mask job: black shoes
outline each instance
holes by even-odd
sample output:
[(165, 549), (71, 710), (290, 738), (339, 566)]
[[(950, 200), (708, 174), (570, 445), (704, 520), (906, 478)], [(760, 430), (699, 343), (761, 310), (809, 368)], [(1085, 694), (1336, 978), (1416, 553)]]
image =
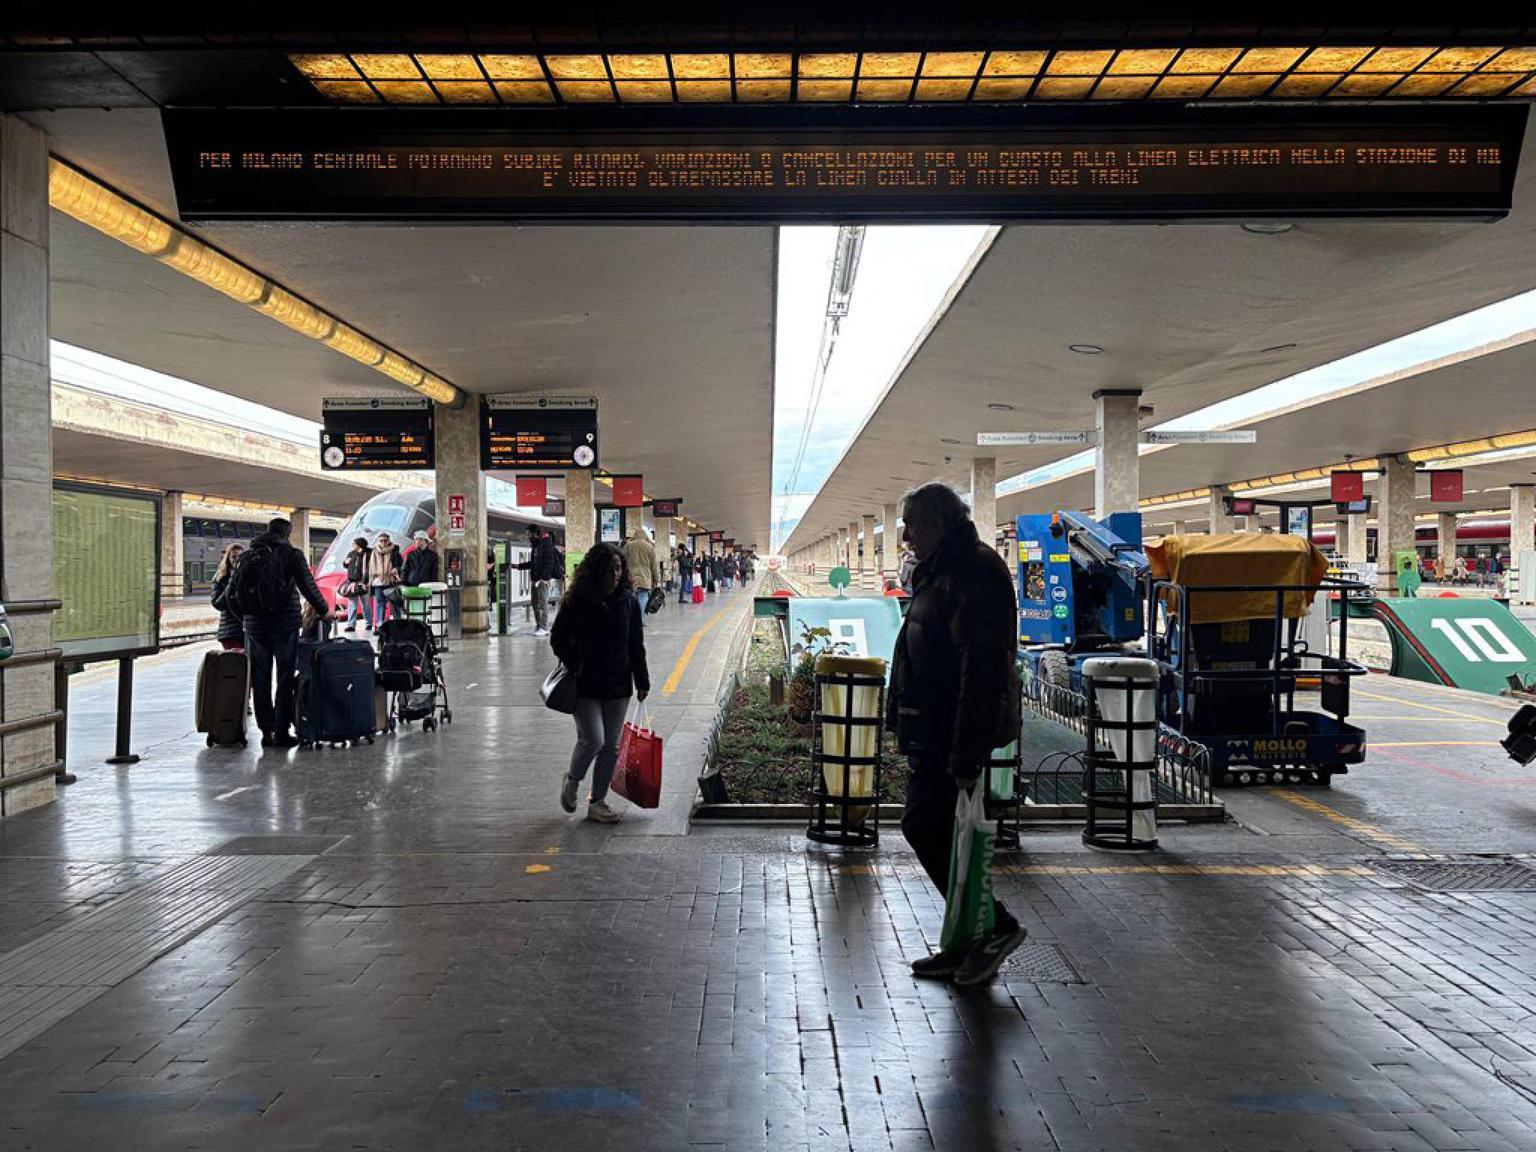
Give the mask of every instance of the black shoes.
[(270, 746), (277, 748), (290, 748), (297, 747), (300, 742), (296, 737), (289, 733), (284, 732), (273, 736), (270, 740)]
[(913, 961), (911, 965), (911, 971), (915, 977), (926, 979), (949, 979), (958, 971), (969, 954), (964, 951), (941, 951), (932, 955)]
[(271, 733), (263, 730), (260, 742), (262, 747), (271, 747), (273, 742), (273, 738)]
[(1012, 929), (998, 929), (991, 939), (972, 948), (952, 977), (953, 984), (958, 987), (973, 987), (989, 982), (993, 979), (1004, 962), (1027, 938), (1027, 931), (1020, 925), (1015, 925)]

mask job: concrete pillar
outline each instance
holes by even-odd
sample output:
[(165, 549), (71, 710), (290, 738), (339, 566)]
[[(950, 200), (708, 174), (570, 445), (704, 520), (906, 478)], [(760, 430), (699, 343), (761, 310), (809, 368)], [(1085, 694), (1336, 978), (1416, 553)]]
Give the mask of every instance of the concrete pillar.
[(873, 590), (878, 584), (879, 565), (876, 558), (875, 515), (866, 513), (862, 518), (863, 548), (860, 569), (860, 587)]
[(655, 525), (651, 505), (643, 505), (639, 510), (639, 522), (642, 529), (655, 540)]
[(1436, 552), (1440, 571), (1447, 576), (1454, 570), (1456, 557), (1456, 544), (1458, 517), (1455, 513), (1441, 512), (1437, 514), (1437, 548)]
[(1404, 457), (1383, 456), (1381, 473), (1378, 482), (1379, 490), (1377, 516), (1378, 548), (1378, 589), (1389, 596), (1397, 593), (1396, 575), (1393, 569), (1395, 552), (1415, 550), (1416, 474), (1414, 464)]
[[(49, 347), (49, 250), (48, 141), (42, 132), (18, 118), (0, 115), (0, 332), (0, 598), (7, 602), (48, 600), (53, 597), (52, 458)], [(0, 737), (0, 775), (12, 777), (44, 770), (38, 779), (0, 790), (0, 815), (10, 815), (53, 801), (55, 778), (46, 769), (56, 759), (52, 725)], [(48, 714), (54, 709), (54, 668), (48, 663), (0, 668), (0, 718), (10, 723)], [(10, 615), (17, 653), (45, 651), (52, 647), (53, 616), (47, 611)]]
[(163, 598), (179, 598), (185, 594), (184, 565), (184, 536), (182, 530), (183, 508), (183, 493), (175, 491), (164, 493), (161, 508), (159, 551), (160, 593)]
[(1364, 513), (1354, 513), (1347, 517), (1348, 550), (1345, 554), (1347, 561), (1351, 564), (1363, 564), (1367, 562), (1368, 552), (1368, 515)]
[(1210, 489), (1209, 504), (1207, 516), (1209, 533), (1214, 535), (1221, 534), (1231, 534), (1234, 530), (1234, 518), (1227, 513), (1225, 501), (1232, 494), (1228, 485), (1212, 485)]
[[(292, 528), (290, 543), (308, 559), (310, 555), (312, 510), (304, 508), (295, 508), (290, 516)], [(403, 551), (412, 543), (407, 538), (397, 542)]]
[(1095, 391), (1097, 444), (1095, 450), (1095, 516), (1101, 519), (1112, 512), (1139, 511), (1139, 402), (1142, 394), (1140, 389), (1116, 389)]
[(1506, 578), (1506, 587), (1513, 602), (1522, 603), (1532, 603), (1536, 601), (1520, 595), (1522, 554), (1536, 550), (1536, 499), (1536, 485), (1523, 483), (1511, 485), (1511, 543), (1510, 562)]
[(1344, 515), (1339, 515), (1335, 523), (1336, 538), (1334, 547), (1334, 551), (1338, 556), (1348, 559), (1352, 537), (1351, 517)]
[(1184, 520), (1174, 520), (1172, 527), (1172, 535), (1183, 535), (1187, 534), (1187, 522)]
[[(436, 451), (435, 492), (439, 555), (445, 572), (450, 550), (463, 550), (460, 614), (462, 634), (466, 637), (484, 636), (489, 630), (487, 574), (487, 507), (485, 478), (480, 469), (479, 404), (471, 400), (456, 408), (437, 404), (434, 423)], [(462, 534), (453, 529), (450, 497), (464, 497), (464, 523)], [(410, 541), (399, 540), (402, 552)]]
[(566, 473), (564, 479), (565, 503), (565, 538), (566, 576), (568, 581), (580, 561), (596, 542), (596, 530), (593, 473), (587, 470), (574, 470)]
[(996, 523), (996, 462), (994, 457), (974, 457), (971, 461), (971, 516), (981, 541), (990, 547), (995, 547)]
[(900, 529), (898, 524), (899, 508), (897, 502), (883, 504), (882, 515), (882, 541), (881, 568), (885, 575), (894, 576), (899, 568), (901, 549)]

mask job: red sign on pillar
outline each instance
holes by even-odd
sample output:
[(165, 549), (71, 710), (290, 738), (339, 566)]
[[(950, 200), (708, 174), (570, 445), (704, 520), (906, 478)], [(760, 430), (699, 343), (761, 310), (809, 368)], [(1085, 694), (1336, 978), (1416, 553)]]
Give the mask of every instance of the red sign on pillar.
[(1353, 471), (1331, 472), (1331, 499), (1336, 504), (1342, 504), (1364, 499), (1364, 473)]
[(1430, 472), (1430, 503), (1459, 503), (1464, 497), (1464, 471), (1459, 470), (1435, 470)]
[(643, 506), (644, 501), (643, 488), (643, 477), (638, 475), (613, 476), (613, 496), (615, 506), (626, 508)]
[(543, 477), (527, 477), (519, 476), (515, 478), (516, 494), (516, 504), (520, 507), (542, 506), (548, 498), (548, 488), (547, 479)]

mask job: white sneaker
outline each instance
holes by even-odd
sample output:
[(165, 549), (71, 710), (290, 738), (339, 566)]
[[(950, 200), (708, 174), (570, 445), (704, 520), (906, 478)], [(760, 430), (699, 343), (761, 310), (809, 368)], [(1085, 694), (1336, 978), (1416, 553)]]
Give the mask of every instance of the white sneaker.
[(547, 629), (536, 629), (533, 635), (536, 637), (546, 637), (550, 634)]
[(619, 822), (621, 816), (608, 806), (604, 800), (596, 800), (589, 803), (586, 819), (593, 821), (610, 824)]

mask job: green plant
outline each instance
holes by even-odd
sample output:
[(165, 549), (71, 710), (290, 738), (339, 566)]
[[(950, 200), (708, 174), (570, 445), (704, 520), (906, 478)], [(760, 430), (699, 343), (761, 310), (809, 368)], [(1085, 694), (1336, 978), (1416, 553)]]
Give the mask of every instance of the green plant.
[(809, 651), (804, 651), (795, 666), (789, 685), (786, 699), (790, 717), (797, 723), (806, 724), (811, 721), (815, 700), (815, 656)]

